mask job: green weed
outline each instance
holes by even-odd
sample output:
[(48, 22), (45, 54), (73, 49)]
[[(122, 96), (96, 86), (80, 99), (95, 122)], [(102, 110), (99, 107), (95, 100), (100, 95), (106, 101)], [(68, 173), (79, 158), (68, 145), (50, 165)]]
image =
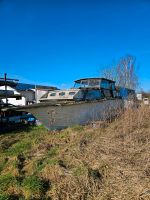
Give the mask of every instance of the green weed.
[(73, 131), (77, 131), (80, 132), (84, 130), (84, 127), (80, 125), (74, 125), (76, 126), (72, 126), (71, 128)]
[(7, 175), (1, 175), (0, 178), (0, 193), (1, 195), (4, 191), (8, 191), (7, 190), (11, 184), (12, 186), (17, 184), (17, 179), (16, 181), (15, 177), (10, 174), (5, 174)]
[(51, 148), (48, 152), (48, 156), (52, 158), (58, 155), (58, 147), (55, 147)]
[(3, 171), (3, 170), (6, 165), (8, 160), (6, 159), (4, 159), (0, 161), (0, 172)]
[(34, 175), (33, 175), (29, 177), (26, 177), (23, 181), (23, 182), (22, 186), (27, 190), (31, 192), (41, 192), (43, 189), (43, 184), (41, 180), (39, 179), (40, 178)]
[(78, 176), (85, 175), (87, 172), (87, 170), (85, 166), (79, 166), (73, 169), (73, 171), (74, 176), (80, 177)]
[(0, 200), (10, 200), (9, 196), (5, 194), (0, 194)]
[(58, 164), (58, 159), (54, 159), (56, 158), (47, 160), (47, 162), (45, 162), (49, 165), (54, 165)]
[(31, 149), (32, 145), (30, 141), (21, 141), (21, 142), (14, 145), (9, 149), (8, 150), (6, 154), (9, 155), (17, 155), (25, 152), (30, 149)]

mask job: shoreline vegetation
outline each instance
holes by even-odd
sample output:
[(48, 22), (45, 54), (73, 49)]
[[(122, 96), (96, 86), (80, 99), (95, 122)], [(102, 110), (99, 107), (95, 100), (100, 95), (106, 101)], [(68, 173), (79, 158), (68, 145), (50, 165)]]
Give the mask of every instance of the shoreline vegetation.
[(137, 109), (128, 109), (117, 119), (110, 122), (97, 122), (84, 126), (74, 126), (61, 131), (48, 131), (43, 126), (35, 127), (31, 127), (22, 131), (17, 131), (10, 133), (0, 134), (0, 200), (46, 200), (130, 200), (148, 200), (150, 196), (150, 164), (149, 160), (150, 144), (150, 107), (143, 106)]

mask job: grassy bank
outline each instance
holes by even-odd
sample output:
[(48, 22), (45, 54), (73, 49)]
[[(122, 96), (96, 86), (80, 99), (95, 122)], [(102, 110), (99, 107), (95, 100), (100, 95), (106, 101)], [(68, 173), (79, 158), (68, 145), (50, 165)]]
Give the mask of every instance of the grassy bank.
[(137, 110), (128, 110), (118, 119), (111, 123), (96, 123), (85, 127), (79, 126), (72, 127), (59, 132), (57, 131), (49, 132), (43, 127), (36, 127), (22, 131), (0, 135), (0, 200), (14, 199), (16, 200), (31, 199), (38, 200), (42, 199), (59, 200), (135, 200), (139, 199), (144, 200), (150, 199), (150, 164), (149, 160), (150, 144), (150, 109), (147, 107), (143, 107)]

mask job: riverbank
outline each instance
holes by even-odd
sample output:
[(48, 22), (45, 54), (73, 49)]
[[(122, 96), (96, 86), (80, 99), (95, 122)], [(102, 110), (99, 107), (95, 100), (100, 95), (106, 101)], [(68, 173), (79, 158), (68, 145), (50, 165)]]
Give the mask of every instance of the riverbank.
[(73, 200), (108, 200), (112, 199), (119, 200), (125, 200), (130, 199), (135, 200), (140, 199), (145, 200), (149, 198), (149, 191), (150, 187), (149, 183), (150, 173), (149, 157), (150, 143), (150, 111), (149, 107), (144, 107), (134, 110), (128, 110), (118, 119), (112, 122), (99, 122), (86, 126), (76, 126), (60, 131), (47, 131), (43, 126), (26, 128), (22, 131), (19, 130), (15, 132), (0, 134), (0, 200), (13, 199), (28, 199)]

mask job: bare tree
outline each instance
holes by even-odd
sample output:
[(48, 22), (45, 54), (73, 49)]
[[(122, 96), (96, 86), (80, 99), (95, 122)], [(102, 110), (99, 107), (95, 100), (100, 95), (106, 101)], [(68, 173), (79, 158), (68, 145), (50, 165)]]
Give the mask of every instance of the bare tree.
[(129, 56), (122, 57), (117, 64), (107, 68), (102, 71), (102, 74), (104, 78), (111, 79), (115, 81), (116, 81), (116, 85), (121, 87), (125, 87), (131, 89), (136, 89), (138, 85), (138, 77), (136, 71), (136, 58), (134, 56), (128, 55)]

